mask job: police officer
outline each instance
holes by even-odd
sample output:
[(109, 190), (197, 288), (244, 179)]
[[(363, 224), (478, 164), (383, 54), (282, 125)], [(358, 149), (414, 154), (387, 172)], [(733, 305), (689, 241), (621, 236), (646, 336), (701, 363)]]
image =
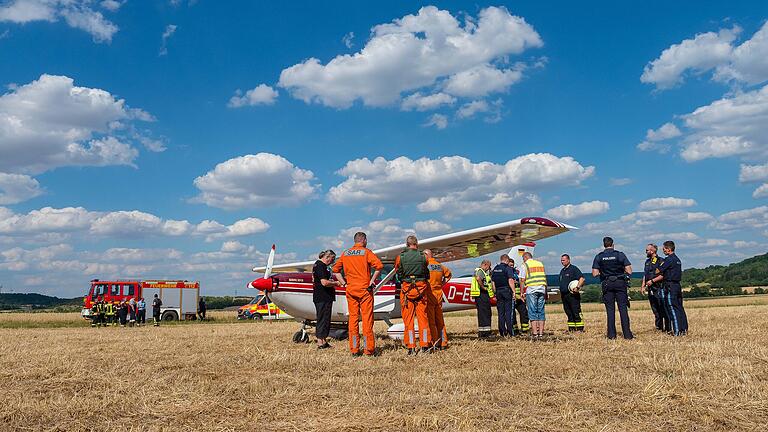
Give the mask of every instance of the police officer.
[(657, 256), (657, 245), (650, 243), (646, 247), (646, 253), (647, 259), (644, 266), (644, 273), (641, 290), (643, 294), (648, 296), (650, 306), (655, 318), (655, 326), (657, 330), (668, 332), (671, 331), (670, 323), (665, 310), (662, 295), (662, 283), (658, 282), (648, 284), (646, 283), (661, 273), (659, 268), (663, 262), (662, 258)]
[(515, 297), (514, 304), (514, 308), (520, 320), (520, 327), (518, 327), (516, 318), (513, 314), (513, 328), (516, 334), (529, 333), (529, 319), (527, 311), (527, 307), (521, 296), (521, 287), (519, 281), (519, 272), (515, 265), (514, 260), (510, 258), (510, 267), (513, 269), (515, 282), (514, 291)]
[(499, 335), (503, 337), (516, 335), (514, 327), (516, 321), (514, 316), (515, 312), (514, 306), (515, 298), (513, 290), (515, 285), (514, 272), (513, 268), (509, 266), (510, 257), (506, 254), (500, 256), (500, 263), (493, 268), (491, 276), (495, 287), (495, 291), (497, 302), (497, 306), (499, 329)]
[(673, 336), (687, 335), (688, 327), (687, 315), (683, 307), (682, 291), (680, 283), (682, 276), (682, 265), (680, 260), (675, 253), (675, 245), (673, 241), (665, 241), (663, 245), (663, 251), (666, 257), (659, 268), (661, 275), (658, 275), (646, 282), (646, 286), (663, 280), (662, 296), (666, 312), (669, 318)]
[(478, 330), (478, 336), (481, 338), (488, 338), (491, 334), (491, 322), (492, 318), (491, 305), (491, 299), (494, 295), (493, 283), (490, 270), (491, 262), (487, 259), (482, 261), (480, 267), (476, 268), (472, 279), (471, 286), (470, 296), (475, 302), (477, 310)]
[(617, 335), (615, 325), (615, 313), (614, 302), (618, 307), (624, 339), (634, 339), (630, 327), (630, 321), (628, 313), (629, 300), (628, 295), (628, 281), (632, 271), (631, 264), (625, 254), (614, 249), (614, 240), (610, 237), (604, 237), (603, 242), (605, 250), (597, 254), (593, 262), (592, 273), (594, 277), (600, 277), (602, 287), (603, 301), (606, 308), (607, 318), (607, 339), (615, 339)]
[[(563, 266), (559, 274), (560, 290), (563, 307), (568, 320), (567, 324), (569, 332), (578, 331), (584, 331), (584, 322), (581, 307), (580, 291), (586, 281), (581, 271), (578, 267), (572, 264), (568, 254), (561, 255), (561, 263)], [(577, 289), (573, 291), (570, 290), (569, 286), (572, 281), (577, 281)]]

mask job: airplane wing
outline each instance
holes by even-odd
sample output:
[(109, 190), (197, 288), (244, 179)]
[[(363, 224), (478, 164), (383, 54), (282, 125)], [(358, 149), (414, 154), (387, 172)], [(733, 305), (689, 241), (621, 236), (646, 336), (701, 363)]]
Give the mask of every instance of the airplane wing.
[[(419, 239), (419, 249), (431, 249), (435, 258), (441, 262), (447, 262), (478, 257), (503, 250), (507, 250), (513, 246), (554, 236), (577, 228), (548, 219), (536, 217), (529, 217), (426, 239)], [(374, 251), (382, 261), (394, 263), (395, 258), (406, 246), (403, 244)]]
[[(419, 239), (419, 249), (431, 249), (435, 258), (442, 262), (447, 262), (477, 257), (507, 249), (513, 246), (554, 236), (577, 228), (545, 218), (535, 217), (528, 217), (506, 222), (425, 239)], [(315, 260), (276, 265), (272, 266), (272, 273), (299, 272), (310, 272)], [(395, 246), (374, 250), (384, 264), (393, 264), (396, 256), (406, 247), (404, 243)], [(253, 268), (253, 272), (262, 272), (267, 268), (263, 266)]]

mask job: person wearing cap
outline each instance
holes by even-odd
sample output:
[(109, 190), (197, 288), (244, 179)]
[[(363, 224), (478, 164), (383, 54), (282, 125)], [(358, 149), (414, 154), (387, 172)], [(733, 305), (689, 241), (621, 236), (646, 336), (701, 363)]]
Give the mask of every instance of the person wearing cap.
[(313, 300), (316, 310), (316, 327), (317, 349), (324, 349), (331, 348), (331, 346), (327, 341), (330, 329), (332, 310), (333, 304), (335, 300), (335, 288), (341, 286), (340, 282), (332, 279), (332, 274), (329, 267), (335, 260), (336, 256), (335, 252), (329, 249), (320, 252), (318, 258), (313, 267), (312, 275), (313, 281)]

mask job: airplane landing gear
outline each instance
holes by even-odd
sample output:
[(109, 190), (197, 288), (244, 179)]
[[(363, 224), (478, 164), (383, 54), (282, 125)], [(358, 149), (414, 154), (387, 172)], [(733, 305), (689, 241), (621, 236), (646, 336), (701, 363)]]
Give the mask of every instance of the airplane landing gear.
[(308, 343), (309, 341), (309, 335), (305, 329), (303, 325), (302, 328), (298, 331), (293, 334), (292, 341), (295, 343)]

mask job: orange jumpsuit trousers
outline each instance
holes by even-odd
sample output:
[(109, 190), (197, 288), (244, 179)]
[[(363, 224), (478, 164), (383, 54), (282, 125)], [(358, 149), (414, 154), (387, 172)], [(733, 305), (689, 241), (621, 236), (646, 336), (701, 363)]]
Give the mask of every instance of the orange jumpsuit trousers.
[(427, 308), (427, 317), (430, 325), (431, 345), (434, 346), (447, 347), (447, 333), (445, 328), (445, 324), (443, 316), (442, 303), (442, 287), (435, 287), (431, 286), (427, 291), (427, 299), (428, 303)]
[[(375, 351), (375, 337), (373, 329), (374, 322), (373, 311), (373, 295), (365, 290), (362, 295), (354, 295), (347, 292), (346, 297), (349, 315), (348, 330), (349, 347), (352, 354), (358, 354), (362, 345), (364, 355), (373, 355)], [(363, 333), (362, 343), (361, 344), (359, 333), (359, 321), (362, 321)]]
[(415, 319), (418, 319), (419, 331), (419, 345), (422, 347), (429, 347), (431, 341), (429, 321), (427, 315), (427, 293), (430, 287), (426, 281), (417, 281), (415, 282), (403, 282), (401, 286), (401, 313), (404, 325), (404, 331), (403, 340), (407, 348), (415, 348)]

